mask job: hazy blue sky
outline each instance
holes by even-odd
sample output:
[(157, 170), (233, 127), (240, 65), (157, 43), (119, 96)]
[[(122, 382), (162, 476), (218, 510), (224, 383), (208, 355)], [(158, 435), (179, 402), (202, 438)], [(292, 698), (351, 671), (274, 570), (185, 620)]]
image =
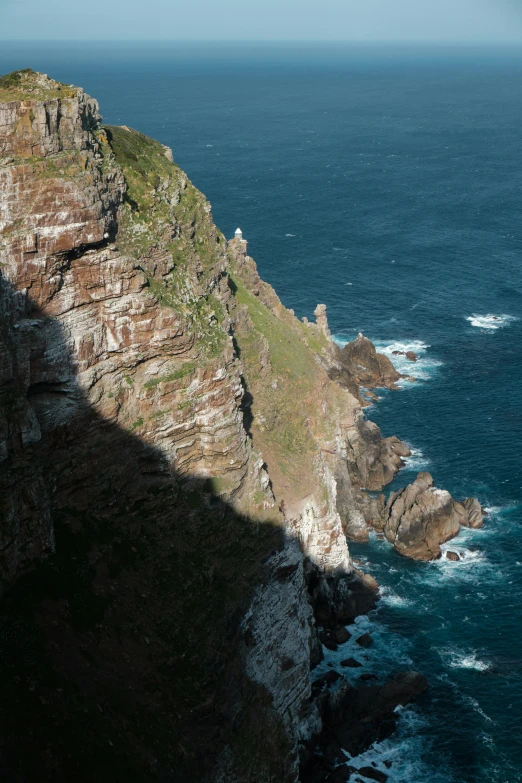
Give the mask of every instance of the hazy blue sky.
[(74, 39), (267, 40), (347, 40), (380, 41), (384, 40), (489, 41), (522, 40), (522, 0), (0, 0), (0, 39)]

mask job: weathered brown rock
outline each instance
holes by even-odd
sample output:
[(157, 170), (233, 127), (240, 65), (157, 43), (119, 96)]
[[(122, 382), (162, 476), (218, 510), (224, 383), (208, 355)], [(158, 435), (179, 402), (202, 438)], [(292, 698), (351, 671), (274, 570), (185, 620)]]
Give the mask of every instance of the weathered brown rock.
[(387, 539), (393, 544), (399, 553), (414, 559), (429, 560), (440, 557), (442, 544), (458, 535), (461, 526), (481, 527), (483, 523), (482, 510), (479, 501), (470, 498), (460, 503), (454, 500), (448, 492), (434, 487), (431, 475), (427, 473), (420, 473), (412, 484), (401, 490), (391, 494), (383, 512), (375, 515), (377, 521), (373, 523), (377, 530), (383, 530)]
[(391, 494), (384, 513), (385, 520), (384, 527), (385, 536), (394, 546), (399, 553), (415, 559), (430, 560), (440, 557), (441, 552), (440, 545), (457, 536), (461, 525), (467, 521), (467, 514), (463, 507), (454, 501), (448, 492), (434, 488), (432, 476), (427, 473), (419, 473), (417, 479), (404, 489)]
[(484, 514), (480, 502), (476, 499), (472, 498), (464, 499), (461, 504), (464, 508), (467, 514), (467, 522), (462, 522), (463, 526), (468, 526), (475, 529), (482, 528), (484, 524)]
[(388, 357), (382, 354), (378, 354), (372, 342), (360, 333), (355, 341), (350, 342), (340, 350), (339, 359), (341, 366), (358, 385), (370, 388), (386, 387), (391, 388), (396, 388), (396, 383), (401, 377)]
[[(260, 781), (297, 774), (297, 741), (303, 727), (318, 728), (317, 710), (310, 702), (311, 613), (304, 578), (303, 557), (293, 528), (283, 534), (283, 516), (273, 496), (264, 462), (245, 430), (243, 368), (231, 338), (233, 301), (229, 249), (212, 221), (210, 205), (155, 142), (130, 129), (101, 129), (97, 103), (82, 92), (33, 73), (0, 80), (0, 590), (11, 589), (0, 606), (2, 636), (9, 641), (9, 671), (0, 684), (1, 745), (10, 748), (9, 760), (2, 756), (2, 771), (7, 778), (52, 780), (68, 778), (72, 769), (88, 768), (94, 780), (108, 767), (144, 779), (235, 779), (235, 754), (222, 758), (231, 715), (241, 716), (234, 730), (255, 744), (255, 733), (266, 733), (270, 749), (264, 759), (250, 761)], [(349, 569), (348, 551), (333, 500), (331, 514), (324, 513), (323, 557)], [(152, 736), (164, 735), (163, 749), (138, 734), (128, 715), (136, 715)], [(18, 684), (38, 668), (32, 699), (19, 698)], [(76, 744), (70, 728), (84, 721), (91, 726)], [(255, 721), (247, 727), (249, 706), (254, 705)], [(48, 556), (46, 568), (26, 573)], [(184, 666), (184, 695), (177, 687)]]
[[(43, 765), (53, 779), (65, 777), (70, 751), (77, 769), (88, 766), (95, 778), (106, 766), (148, 779), (184, 777), (221, 783), (237, 779), (236, 742), (255, 782), (296, 779), (298, 742), (321, 729), (317, 705), (311, 701), (310, 667), (322, 657), (306, 589), (308, 583), (317, 620), (332, 630), (325, 643), (340, 644), (348, 632), (339, 626), (374, 608), (378, 590), (375, 580), (351, 567), (345, 533), (361, 540), (368, 536), (366, 516), (382, 518), (383, 500), (369, 501), (362, 489), (380, 489), (393, 478), (409, 451), (397, 438), (383, 439), (378, 428), (363, 418), (359, 385), (394, 385), (399, 375), (364, 337), (345, 352), (346, 366), (336, 359), (323, 305), (316, 311), (317, 325), (302, 325), (260, 278), (243, 240), (227, 243), (212, 222), (210, 205), (172, 162), (170, 150), (128, 128), (101, 128), (97, 103), (78, 89), (29, 73), (0, 82), (0, 139), (0, 487), (3, 521), (0, 544), (1, 589), (15, 583), (0, 611), (5, 639), (22, 638), (27, 657), (13, 655), (12, 676), (25, 681), (27, 659), (48, 662), (35, 696), (45, 708), (45, 721), (26, 699), (10, 710), (17, 679), (0, 684), (5, 748), (34, 746), (37, 733), (41, 752), (17, 757), (5, 775), (28, 777), (19, 765)], [(37, 633), (18, 624), (19, 610), (34, 600)], [(148, 745), (127, 719), (131, 714), (165, 742)], [(32, 566), (54, 553), (47, 567), (16, 583)], [(80, 748), (69, 731), (89, 723)], [(29, 646), (43, 634), (45, 654)], [(99, 737), (104, 737), (103, 752), (93, 758)], [(343, 385), (332, 381), (332, 362)], [(65, 688), (47, 689), (58, 678)], [(338, 708), (326, 694), (331, 715)]]
[(453, 551), (448, 550), (446, 553), (446, 558), (451, 561), (456, 562), (460, 561), (461, 558), (460, 558), (459, 554)]
[(330, 331), (329, 329), (326, 311), (327, 307), (323, 304), (318, 304), (314, 312), (316, 319), (316, 323), (320, 330), (328, 337), (330, 337)]

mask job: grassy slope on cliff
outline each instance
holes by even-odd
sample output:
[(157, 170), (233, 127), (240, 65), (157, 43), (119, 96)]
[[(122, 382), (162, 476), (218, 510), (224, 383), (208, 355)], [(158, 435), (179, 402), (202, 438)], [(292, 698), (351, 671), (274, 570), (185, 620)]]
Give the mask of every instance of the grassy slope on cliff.
[(254, 443), (266, 460), (276, 496), (285, 503), (287, 510), (298, 508), (303, 499), (314, 495), (320, 503), (326, 500), (327, 494), (317, 470), (317, 459), (321, 446), (334, 439), (333, 416), (328, 413), (337, 404), (335, 384), (331, 384), (317, 357), (328, 351), (327, 338), (313, 325), (305, 325), (281, 304), (271, 287), (261, 281), (255, 287), (258, 295), (252, 293), (253, 262), (247, 259), (246, 263), (232, 263), (232, 275), (237, 306), (247, 308), (248, 318), (237, 317), (235, 335), (243, 366), (246, 386), (251, 396), (252, 437)]

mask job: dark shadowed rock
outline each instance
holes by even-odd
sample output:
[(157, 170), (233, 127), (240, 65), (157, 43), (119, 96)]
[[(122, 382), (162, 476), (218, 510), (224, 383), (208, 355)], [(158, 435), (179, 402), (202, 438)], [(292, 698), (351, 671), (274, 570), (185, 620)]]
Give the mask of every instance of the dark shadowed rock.
[(369, 633), (365, 633), (360, 637), (356, 639), (356, 643), (360, 646), (364, 648), (368, 648), (369, 647), (373, 644), (373, 640), (370, 634)]
[(366, 766), (359, 769), (358, 773), (364, 777), (371, 780), (377, 781), (377, 783), (386, 783), (389, 777), (388, 775), (381, 771), (372, 767)]
[(341, 767), (339, 767), (326, 778), (327, 783), (345, 783), (350, 780), (353, 769), (344, 765)]
[(394, 711), (398, 705), (405, 706), (426, 690), (428, 681), (421, 674), (414, 672), (405, 672), (396, 675), (393, 679), (381, 684), (361, 684), (357, 689), (342, 681), (329, 694), (322, 711), (325, 727), (325, 737), (333, 735), (345, 750), (352, 755), (360, 754), (375, 742), (387, 738), (394, 732), (398, 716)]
[(323, 687), (331, 685), (341, 679), (341, 675), (337, 672), (332, 670), (328, 672), (313, 682), (314, 687)]
[(351, 634), (348, 631), (344, 626), (340, 626), (333, 630), (332, 634), (334, 639), (337, 644), (343, 644), (347, 642), (351, 638)]
[[(356, 617), (362, 614), (366, 614), (375, 608), (378, 596), (375, 580), (354, 570), (352, 573), (333, 576), (327, 576), (323, 575), (317, 578), (311, 590), (312, 604), (317, 623), (327, 628), (336, 628), (339, 624), (350, 625)], [(331, 635), (330, 640), (334, 641)]]
[(351, 668), (358, 668), (363, 666), (360, 662), (353, 658), (349, 658), (342, 661), (341, 661), (340, 665), (344, 667)]
[(311, 645), (310, 652), (310, 666), (312, 670), (322, 661), (324, 656), (321, 642), (315, 628), (312, 629), (310, 644)]

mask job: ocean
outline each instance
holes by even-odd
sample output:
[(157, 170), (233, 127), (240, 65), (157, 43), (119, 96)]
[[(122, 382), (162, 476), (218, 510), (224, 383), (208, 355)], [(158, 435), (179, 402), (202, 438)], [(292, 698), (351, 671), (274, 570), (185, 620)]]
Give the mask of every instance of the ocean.
[[(352, 556), (365, 563), (382, 587), (383, 598), (374, 616), (358, 619), (357, 626), (370, 629), (376, 642), (366, 653), (365, 670), (385, 673), (414, 668), (429, 677), (430, 689), (417, 705), (403, 711), (397, 735), (364, 754), (390, 775), (390, 783), (514, 783), (522, 780), (522, 476), (520, 450), (522, 439), (522, 232), (520, 218), (522, 199), (522, 50), (513, 48), (272, 45), (33, 44), (2, 44), (0, 73), (27, 66), (82, 87), (99, 99), (105, 122), (133, 126), (172, 147), (175, 159), (212, 203), (215, 221), (229, 238), (240, 225), (263, 277), (275, 286), (285, 305), (310, 318), (318, 301), (326, 303), (331, 330), (341, 343), (363, 332), (395, 360), (393, 350), (416, 350), (420, 359), (415, 365), (399, 357), (399, 369), (417, 377), (396, 391), (384, 391), (367, 413), (387, 435), (395, 434), (409, 443), (414, 453), (391, 487), (408, 484), (420, 469), (431, 471), (436, 483), (459, 499), (475, 495), (489, 511), (484, 530), (466, 532), (448, 546), (466, 555), (461, 562), (414, 563), (399, 557), (385, 541), (351, 545)], [(328, 658), (334, 666), (352, 653), (353, 639)]]

